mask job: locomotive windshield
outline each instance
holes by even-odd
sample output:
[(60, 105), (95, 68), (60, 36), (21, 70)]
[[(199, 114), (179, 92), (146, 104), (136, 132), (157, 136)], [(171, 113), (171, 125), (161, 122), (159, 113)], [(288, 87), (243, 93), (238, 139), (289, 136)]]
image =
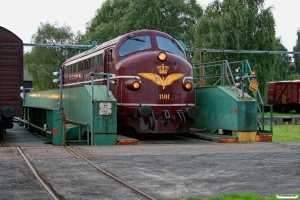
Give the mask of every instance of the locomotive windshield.
[(176, 43), (176, 41), (163, 37), (159, 36), (156, 36), (157, 44), (159, 49), (170, 52), (183, 58), (185, 58), (184, 52), (183, 51), (180, 46)]
[(120, 46), (119, 51), (119, 56), (124, 56), (131, 53), (148, 49), (150, 49), (152, 48), (150, 40), (150, 36), (146, 35), (142, 35), (138, 36), (134, 36), (134, 37), (127, 36), (127, 40)]

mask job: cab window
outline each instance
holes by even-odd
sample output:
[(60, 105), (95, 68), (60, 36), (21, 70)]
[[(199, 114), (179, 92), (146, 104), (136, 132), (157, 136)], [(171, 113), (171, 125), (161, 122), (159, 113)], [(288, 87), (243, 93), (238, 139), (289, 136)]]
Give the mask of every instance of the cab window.
[(119, 56), (123, 56), (127, 55), (131, 53), (145, 50), (150, 49), (152, 48), (150, 38), (150, 36), (146, 35), (141, 35), (139, 36), (127, 36), (127, 40), (123, 42), (119, 49)]
[(164, 37), (158, 36), (156, 36), (157, 43), (158, 47), (160, 50), (167, 51), (174, 54), (179, 56), (183, 58), (185, 58), (185, 55), (182, 49), (178, 43), (174, 40), (169, 39)]

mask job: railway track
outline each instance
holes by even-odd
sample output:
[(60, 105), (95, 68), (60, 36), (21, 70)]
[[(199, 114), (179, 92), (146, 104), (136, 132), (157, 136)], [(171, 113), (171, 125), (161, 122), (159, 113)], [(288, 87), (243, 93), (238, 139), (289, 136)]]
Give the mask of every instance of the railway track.
[(23, 152), (21, 148), (19, 147), (17, 147), (18, 150), (21, 155), (30, 169), (38, 180), (50, 195), (54, 200), (59, 200), (60, 198), (59, 196), (48, 183), (39, 173), (28, 158)]
[(5, 142), (4, 140), (0, 140), (1, 146), (4, 147), (8, 147), (8, 146)]
[[(53, 174), (46, 173), (36, 168), (39, 168), (34, 165), (31, 160), (34, 160), (32, 154), (26, 150), (35, 149), (46, 149), (46, 148), (32, 147), (17, 147), (17, 149), (36, 178), (41, 184), (52, 198), (56, 200), (61, 199), (68, 198), (61, 194), (58, 194), (61, 192), (55, 190), (55, 184), (51, 183), (49, 185), (49, 180), (48, 182), (49, 177), (53, 176)], [(71, 156), (81, 160), (88, 164), (88, 165), (85, 166), (90, 166), (96, 169), (97, 170), (93, 172), (95, 173), (99, 173), (103, 174), (110, 179), (117, 182), (123, 186), (128, 188), (133, 192), (144, 198), (137, 198), (140, 199), (151, 199), (151, 200), (155, 199), (155, 198), (138, 189), (127, 183), (103, 169), (98, 166), (73, 149), (69, 147), (64, 147), (60, 149), (62, 149), (69, 153)], [(47, 151), (51, 151), (51, 148), (47, 148), (49, 150)], [(69, 185), (65, 185), (66, 188)]]
[[(62, 199), (59, 196), (47, 182), (39, 173), (28, 158), (24, 153), (22, 149), (19, 147), (17, 147), (17, 149), (20, 154), (25, 161), (28, 166), (34, 175), (42, 185), (48, 193), (54, 200), (57, 200)], [(3, 148), (4, 147), (10, 147), (4, 142), (6, 141), (2, 140), (0, 142)]]
[(95, 168), (102, 173), (116, 181), (129, 188), (135, 192), (148, 199), (153, 200), (156, 198), (152, 197), (149, 195), (138, 189), (123, 181), (101, 168), (96, 165), (87, 159), (79, 153), (69, 147), (65, 147), (66, 149), (76, 156), (80, 157), (83, 160), (93, 167)]

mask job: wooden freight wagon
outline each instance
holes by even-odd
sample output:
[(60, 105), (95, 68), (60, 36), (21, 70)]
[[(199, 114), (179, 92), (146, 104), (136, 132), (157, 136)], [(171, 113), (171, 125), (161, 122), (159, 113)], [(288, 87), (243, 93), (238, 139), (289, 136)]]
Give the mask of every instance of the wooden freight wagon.
[(14, 116), (22, 116), (23, 108), (23, 100), (20, 95), (20, 88), (23, 83), (23, 41), (17, 36), (13, 33), (6, 29), (0, 26), (0, 118), (0, 140), (2, 139), (3, 135), (2, 129), (13, 128), (12, 120)]
[(270, 82), (268, 88), (268, 104), (272, 104), (275, 111), (280, 112), (289, 113), (289, 111), (294, 110), (298, 113), (300, 113), (300, 98), (299, 94), (300, 90), (300, 80), (295, 80), (293, 81), (288, 81)]

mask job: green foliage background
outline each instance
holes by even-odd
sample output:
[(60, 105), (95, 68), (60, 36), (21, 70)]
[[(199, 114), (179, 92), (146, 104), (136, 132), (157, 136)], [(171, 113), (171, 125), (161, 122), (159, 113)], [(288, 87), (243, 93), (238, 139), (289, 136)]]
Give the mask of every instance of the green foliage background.
[[(272, 12), (272, 7), (264, 8), (264, 0), (214, 0), (204, 9), (194, 0), (106, 0), (97, 11), (94, 18), (87, 22), (86, 30), (85, 34), (78, 33), (74, 34), (71, 28), (66, 25), (59, 27), (57, 24), (41, 23), (37, 31), (32, 38), (32, 43), (44, 43), (85, 44), (86, 41), (95, 40), (100, 44), (104, 42), (131, 31), (141, 29), (153, 29), (165, 32), (171, 35), (178, 40), (181, 40), (190, 48), (224, 49), (243, 50), (259, 50), (284, 51), (287, 49), (281, 44), (281, 39), (275, 37), (275, 21)], [(295, 57), (296, 67), (288, 65), (292, 58), (286, 55), (252, 54), (238, 54), (204, 53), (204, 62), (211, 62), (217, 60), (226, 60), (231, 61), (248, 60), (253, 70), (257, 71), (260, 90), (262, 94), (266, 94), (267, 83), (273, 81), (299, 78), (299, 57)], [(76, 51), (50, 47), (46, 48), (34, 47), (31, 52), (24, 53), (24, 65), (34, 80), (34, 86), (35, 90), (41, 90), (57, 88), (57, 84), (52, 83), (53, 77), (52, 72), (58, 70), (66, 59), (76, 54)], [(188, 52), (188, 57), (190, 62), (199, 63), (199, 53)], [(299, 40), (300, 34), (298, 30), (298, 40), (294, 50), (300, 50), (300, 44)]]
[[(32, 76), (34, 89), (36, 91), (52, 89), (58, 87), (58, 83), (53, 83), (53, 77), (52, 73), (59, 70), (62, 64), (67, 58), (72, 56), (76, 54), (76, 51), (59, 48), (47, 47), (33, 47), (31, 52), (26, 52), (24, 55), (24, 66), (28, 71), (28, 73)], [(32, 36), (32, 43), (51, 44), (76, 44), (82, 36), (79, 32), (76, 36), (71, 30), (72, 28), (66, 25), (59, 27), (56, 25), (52, 25), (48, 23), (41, 23), (38, 29), (37, 33)]]
[(134, 30), (145, 29), (150, 29), (162, 31), (168, 33), (178, 40), (182, 40), (189, 46), (194, 46), (194, 41), (193, 37), (195, 32), (195, 28), (198, 18), (202, 16), (203, 11), (200, 5), (194, 0), (138, 0), (140, 1), (132, 0), (106, 0), (103, 4), (101, 8), (98, 9), (96, 15), (88, 24), (86, 33), (84, 37), (85, 40), (91, 40), (96, 39), (98, 43), (101, 43)]
[[(199, 20), (196, 29), (195, 40), (197, 48), (218, 49), (245, 50), (286, 50), (281, 43), (280, 38), (276, 40), (275, 33), (275, 21), (273, 16), (271, 7), (264, 9), (264, 0), (223, 0), (222, 2), (215, 0), (208, 6), (203, 15)], [(204, 62), (210, 62), (218, 60), (227, 60), (230, 62), (244, 60), (249, 60), (252, 70), (257, 71), (260, 93), (266, 94), (268, 82), (285, 78), (285, 74), (280, 72), (287, 67), (290, 60), (289, 56), (262, 54), (244, 54), (204, 53)], [(199, 60), (199, 56), (195, 56), (195, 63)]]

